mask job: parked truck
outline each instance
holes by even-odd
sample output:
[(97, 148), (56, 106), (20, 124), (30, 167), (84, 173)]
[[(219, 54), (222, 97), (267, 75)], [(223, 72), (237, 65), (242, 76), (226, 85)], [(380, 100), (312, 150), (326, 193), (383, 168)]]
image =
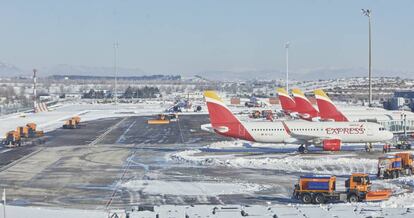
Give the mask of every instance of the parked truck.
[(345, 191), (336, 191), (336, 176), (317, 176), (313, 175), (309, 176), (301, 176), (297, 185), (295, 185), (293, 197), (302, 201), (303, 203), (308, 204), (312, 203), (319, 204), (336, 201), (346, 201), (350, 202), (367, 201), (378, 201), (388, 199), (391, 194), (391, 190), (381, 190), (371, 191), (371, 183), (368, 174), (358, 173), (353, 173), (345, 182)]
[(75, 116), (70, 119), (73, 119), (77, 126), (78, 125), (79, 125), (81, 120), (82, 119), (78, 116)]
[(152, 119), (147, 121), (148, 124), (169, 124), (170, 122), (174, 122), (178, 120), (178, 115), (176, 114), (159, 114), (158, 116), (157, 114), (157, 119)]
[(19, 132), (13, 130), (6, 133), (6, 136), (2, 143), (4, 145), (8, 147), (14, 147), (21, 146), (22, 144), (22, 139)]
[(378, 167), (377, 176), (378, 178), (387, 179), (399, 178), (401, 176), (408, 176), (413, 174), (414, 170), (413, 155), (410, 153), (405, 152), (403, 153), (397, 153), (393, 155), (388, 155), (384, 157), (380, 157), (378, 160)]
[(79, 127), (78, 123), (76, 119), (71, 118), (68, 120), (66, 120), (62, 127), (65, 129), (75, 129), (79, 128)]
[(44, 135), (44, 132), (42, 131), (38, 131), (37, 129), (37, 125), (34, 123), (28, 123), (26, 124), (28, 136), (26, 137), (33, 138), (40, 137)]

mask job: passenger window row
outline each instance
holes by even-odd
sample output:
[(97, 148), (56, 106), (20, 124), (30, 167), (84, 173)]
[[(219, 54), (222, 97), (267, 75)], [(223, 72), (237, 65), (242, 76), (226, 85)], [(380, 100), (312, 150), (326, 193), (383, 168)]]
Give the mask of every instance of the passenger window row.
[[(290, 129), (293, 131), (323, 131), (323, 129), (307, 128), (305, 129)], [(251, 129), (254, 131), (286, 131), (283, 129)]]

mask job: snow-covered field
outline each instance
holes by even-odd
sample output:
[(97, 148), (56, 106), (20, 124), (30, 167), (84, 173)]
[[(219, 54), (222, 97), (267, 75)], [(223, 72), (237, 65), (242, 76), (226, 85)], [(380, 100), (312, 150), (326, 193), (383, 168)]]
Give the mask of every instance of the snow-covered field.
[(37, 124), (37, 128), (46, 132), (51, 131), (62, 126), (65, 120), (76, 115), (81, 115), (81, 121), (87, 121), (110, 117), (118, 117), (138, 115), (149, 115), (159, 113), (163, 111), (165, 106), (160, 102), (145, 102), (147, 103), (127, 104), (120, 104), (116, 105), (110, 104), (92, 104), (82, 103), (61, 105), (48, 112), (32, 113), (17, 113), (0, 117), (0, 137), (3, 137), (9, 131), (14, 130), (19, 126), (24, 126), (28, 123), (33, 122)]

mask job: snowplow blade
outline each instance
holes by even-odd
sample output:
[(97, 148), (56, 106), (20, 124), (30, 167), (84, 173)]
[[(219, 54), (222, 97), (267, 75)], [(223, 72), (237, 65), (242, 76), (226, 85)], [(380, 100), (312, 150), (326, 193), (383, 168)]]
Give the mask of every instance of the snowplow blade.
[(387, 200), (391, 195), (392, 191), (388, 189), (385, 189), (383, 190), (369, 191), (366, 195), (365, 201), (376, 201)]
[(169, 124), (169, 120), (148, 120), (148, 124)]

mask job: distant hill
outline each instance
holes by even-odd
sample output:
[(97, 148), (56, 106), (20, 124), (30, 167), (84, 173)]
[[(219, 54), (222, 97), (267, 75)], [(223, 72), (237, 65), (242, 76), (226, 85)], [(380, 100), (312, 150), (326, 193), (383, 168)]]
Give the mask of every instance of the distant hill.
[[(173, 81), (181, 80), (181, 76), (179, 75), (146, 75), (142, 76), (122, 76), (118, 77), (118, 80), (128, 80), (132, 81), (137, 80), (170, 80), (168, 81), (175, 80)], [(52, 75), (48, 77), (55, 80), (63, 80), (67, 79), (74, 80), (103, 80), (114, 79), (114, 76), (96, 76), (76, 75)]]
[[(368, 76), (368, 70), (364, 68), (318, 68), (320, 69), (300, 70), (296, 71), (292, 69), (289, 73), (289, 78), (293, 80), (297, 80), (301, 81), (306, 80), (331, 79), (344, 78), (359, 77), (363, 77)], [(231, 81), (242, 80), (250, 80), (254, 79), (259, 80), (274, 80), (285, 79), (286, 75), (284, 71), (270, 70), (248, 70), (244, 71), (208, 71), (201, 73), (196, 74), (206, 79), (219, 81), (222, 80)], [(400, 71), (389, 71), (377, 69), (372, 71), (373, 77), (394, 77), (407, 78), (414, 79), (414, 72)]]
[[(285, 78), (285, 70), (253, 69), (251, 70), (214, 70), (199, 72), (181, 74), (181, 76), (189, 77), (193, 77), (207, 81), (209, 80), (220, 81), (243, 81), (255, 79), (258, 80), (277, 80)], [(294, 80), (307, 80), (330, 79), (356, 77), (363, 77), (368, 75), (368, 70), (365, 68), (356, 68), (320, 68), (295, 70), (294, 68), (290, 70), (289, 77)], [(37, 68), (39, 77), (55, 75), (76, 76), (91, 76), (114, 77), (114, 67), (109, 67), (81, 66), (64, 64), (60, 64), (49, 67), (41, 67)], [(0, 77), (28, 76), (32, 76), (32, 69), (27, 69), (24, 70), (12, 64), (5, 63), (0, 61)], [(131, 77), (138, 77), (152, 75), (172, 75), (172, 73), (166, 72), (149, 73), (139, 68), (130, 68), (120, 67), (117, 68), (118, 76)], [(373, 68), (373, 77), (397, 77), (414, 79), (414, 72), (394, 70), (383, 70)]]
[[(105, 67), (83, 66), (79, 66), (63, 64), (59, 64), (48, 68), (41, 69), (39, 70), (43, 71), (43, 75), (75, 75), (96, 76), (114, 76), (114, 67)], [(118, 66), (117, 71), (118, 76), (138, 76), (145, 75), (145, 72), (143, 70), (136, 68), (127, 68), (119, 67)]]
[(23, 70), (19, 68), (14, 65), (6, 63), (0, 61), (0, 76), (4, 77), (17, 76), (24, 75), (24, 71)]

